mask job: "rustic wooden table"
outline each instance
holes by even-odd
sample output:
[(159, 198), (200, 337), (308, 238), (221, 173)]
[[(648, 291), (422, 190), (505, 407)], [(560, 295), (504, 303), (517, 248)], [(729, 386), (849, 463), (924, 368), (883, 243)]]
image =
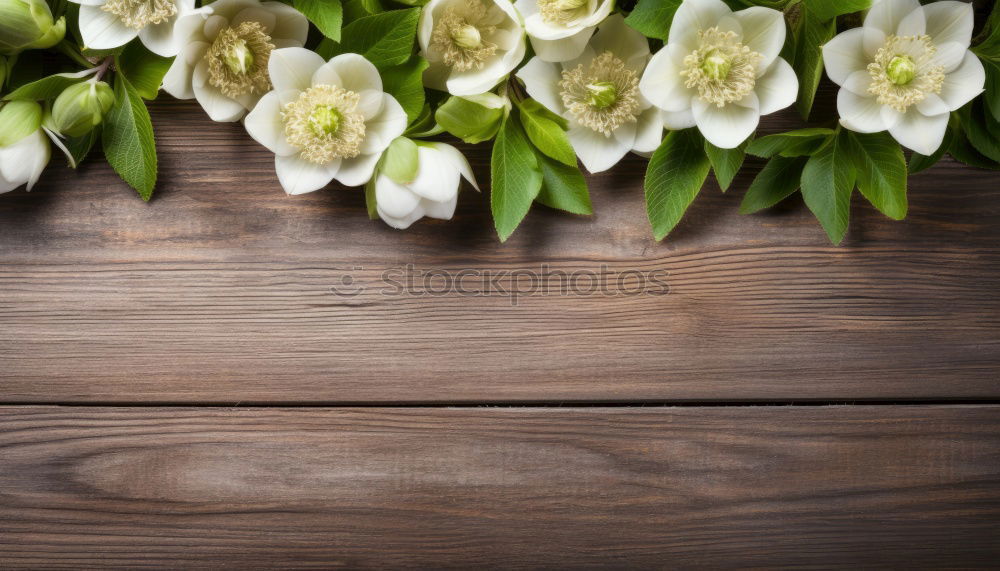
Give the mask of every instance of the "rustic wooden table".
[[(947, 161), (911, 179), (909, 219), (894, 224), (857, 201), (847, 244), (833, 248), (798, 198), (764, 215), (739, 216), (736, 207), (761, 163), (751, 161), (727, 195), (708, 187), (676, 232), (662, 244), (653, 241), (645, 218), (638, 157), (591, 180), (597, 216), (587, 220), (538, 208), (506, 245), (496, 243), (484, 195), (464, 194), (454, 222), (425, 221), (402, 233), (366, 219), (362, 192), (337, 188), (297, 197), (286, 197), (275, 180), (271, 158), (235, 125), (210, 123), (196, 105), (166, 100), (153, 106), (163, 173), (156, 199), (144, 204), (99, 160), (74, 173), (54, 161), (39, 189), (0, 197), (0, 567), (471, 567), (949, 566), (996, 566), (1000, 546), (1000, 176)], [(384, 271), (398, 276), (409, 263), (415, 271), (572, 271), (666, 275), (667, 295), (563, 295), (557, 289), (519, 297), (384, 292)], [(468, 150), (480, 176), (487, 178), (487, 149)], [(787, 115), (768, 124), (776, 130), (796, 123)]]

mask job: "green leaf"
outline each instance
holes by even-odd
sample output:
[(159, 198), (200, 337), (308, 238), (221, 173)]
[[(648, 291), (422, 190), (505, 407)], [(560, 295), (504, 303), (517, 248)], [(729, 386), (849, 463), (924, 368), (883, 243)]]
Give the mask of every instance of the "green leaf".
[(804, 141), (821, 141), (835, 133), (832, 129), (822, 128), (805, 128), (758, 138), (749, 143), (746, 149), (746, 153), (763, 158), (769, 158)]
[(526, 215), (540, 191), (543, 180), (535, 154), (521, 126), (512, 114), (503, 123), (494, 143), (491, 164), (491, 207), (495, 226), (501, 241), (506, 241)]
[(444, 129), (437, 124), (429, 104), (425, 102), (418, 116), (413, 120), (408, 128), (403, 134), (409, 137), (420, 138), (433, 136), (444, 132)]
[(117, 74), (115, 84), (115, 104), (106, 116), (102, 136), (103, 149), (109, 163), (124, 181), (133, 187), (144, 201), (149, 201), (157, 180), (157, 159), (152, 126), (148, 111), (140, 95), (122, 74)]
[(101, 129), (99, 127), (91, 130), (82, 136), (67, 138), (63, 143), (70, 155), (70, 166), (75, 169), (83, 162), (100, 136)]
[(54, 99), (68, 87), (75, 84), (86, 80), (91, 73), (89, 69), (82, 72), (74, 73), (63, 73), (52, 75), (24, 85), (3, 97), (4, 100), (25, 100), (38, 101)]
[(974, 100), (959, 110), (959, 115), (961, 119), (961, 125), (971, 145), (982, 155), (996, 162), (1000, 162), (1000, 142), (992, 131), (999, 131), (992, 116), (985, 111), (985, 104), (978, 100)]
[[(521, 121), (530, 140), (542, 153), (567, 165), (575, 167), (577, 163), (575, 152), (562, 126), (550, 118), (551, 113), (533, 100), (528, 100), (518, 103)], [(527, 104), (529, 101), (535, 105)]]
[(776, 156), (769, 161), (754, 180), (740, 205), (739, 212), (743, 214), (749, 214), (771, 207), (785, 199), (799, 189), (802, 172), (808, 160), (806, 157), (788, 157)]
[(152, 53), (139, 42), (131, 42), (115, 59), (118, 72), (126, 77), (129, 83), (142, 98), (151, 100), (157, 97), (163, 78), (170, 67), (174, 58), (165, 58)]
[(722, 149), (717, 147), (706, 141), (705, 144), (705, 151), (710, 161), (715, 176), (722, 191), (725, 192), (729, 187), (742, 166), (745, 158), (745, 150), (751, 140), (749, 138), (737, 147), (733, 149)]
[(824, 21), (832, 20), (838, 16), (866, 10), (871, 6), (873, 0), (808, 0), (807, 4), (810, 11), (814, 13), (819, 20)]
[(704, 151), (704, 141), (696, 128), (670, 132), (652, 157), (648, 166), (644, 185), (648, 218), (651, 223), (655, 238), (660, 241), (675, 227), (701, 189), (710, 169), (710, 162)]
[(383, 157), (381, 171), (394, 181), (404, 185), (413, 182), (419, 168), (418, 147), (413, 141), (405, 137), (397, 137), (388, 147)]
[(499, 96), (490, 93), (468, 97), (452, 96), (439, 107), (435, 114), (435, 121), (449, 133), (461, 139), (466, 143), (475, 144), (492, 139), (497, 134), (506, 113), (505, 100)]
[(954, 125), (952, 131), (951, 143), (948, 150), (952, 157), (965, 164), (973, 167), (994, 170), (1000, 170), (1000, 164), (982, 155), (970, 142), (965, 132), (961, 126), (961, 121), (957, 119), (957, 114), (953, 114), (951, 119), (955, 119)]
[[(796, 107), (803, 119), (808, 120), (812, 108), (819, 83), (823, 75), (822, 46), (832, 39), (836, 32), (836, 22), (832, 19), (824, 22), (814, 11), (806, 7), (813, 7), (811, 3), (800, 3), (801, 11), (799, 19), (792, 28), (792, 48), (794, 56), (789, 60), (799, 80), (799, 91), (796, 103)], [(830, 0), (838, 2), (841, 0)]]
[(414, 56), (406, 63), (396, 66), (389, 67), (381, 71), (384, 91), (390, 94), (400, 103), (407, 115), (408, 122), (412, 122), (417, 119), (424, 106), (425, 100), (425, 93), (422, 81), (423, 72), (429, 65), (426, 59), (419, 56)]
[(681, 0), (639, 0), (638, 4), (626, 18), (624, 22), (647, 37), (663, 40), (667, 39), (674, 15), (681, 4)]
[(375, 220), (379, 218), (377, 209), (376, 192), (376, 182), (377, 176), (373, 176), (364, 187), (367, 214), (370, 220)]
[(801, 183), (802, 194), (807, 205), (820, 222), (832, 243), (836, 245), (842, 242), (846, 234), (849, 221), (851, 195), (856, 181), (856, 174), (854, 164), (845, 142), (847, 135), (843, 132), (831, 137), (828, 142), (807, 161), (802, 174)]
[(575, 214), (586, 215), (592, 214), (592, 206), (585, 178), (577, 166), (570, 167), (541, 153), (536, 154), (543, 178), (543, 184), (536, 201), (546, 206)]
[(981, 58), (986, 73), (985, 94), (983, 99), (995, 119), (1000, 122), (1000, 61), (995, 61)]
[(364, 17), (352, 22), (343, 28), (342, 35), (343, 40), (340, 44), (324, 39), (317, 48), (317, 52), (325, 59), (344, 53), (358, 53), (365, 57), (381, 70), (389, 67), (406, 63), (412, 55), (420, 13), (420, 8), (392, 10)]
[(857, 172), (857, 186), (860, 191), (880, 212), (895, 220), (902, 220), (907, 215), (907, 165), (900, 145), (886, 132), (870, 134), (862, 134), (845, 131), (849, 143), (848, 150), (852, 154)]
[(343, 21), (343, 8), (340, 0), (294, 0), (294, 7), (308, 18), (319, 30), (324, 36), (335, 41), (341, 41), (341, 28)]

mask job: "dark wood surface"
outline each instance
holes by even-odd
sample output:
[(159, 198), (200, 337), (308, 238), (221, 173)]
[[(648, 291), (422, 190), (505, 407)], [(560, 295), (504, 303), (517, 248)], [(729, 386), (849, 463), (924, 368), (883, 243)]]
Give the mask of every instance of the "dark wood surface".
[[(507, 244), (497, 243), (488, 214), (488, 195), (463, 194), (454, 222), (425, 221), (402, 233), (367, 219), (360, 191), (334, 187), (305, 196), (286, 197), (275, 180), (271, 156), (234, 125), (211, 124), (196, 105), (165, 100), (152, 105), (161, 161), (161, 183), (153, 202), (143, 203), (98, 159), (74, 173), (54, 160), (37, 190), (0, 196), (0, 568), (509, 567), (513, 568), (928, 567), (996, 567), (1000, 540), (1000, 176), (947, 161), (910, 180), (910, 218), (892, 223), (858, 200), (846, 245), (833, 248), (798, 197), (766, 214), (740, 217), (737, 204), (762, 163), (752, 160), (726, 195), (710, 183), (676, 231), (663, 244), (652, 241), (642, 202), (642, 159), (630, 158), (612, 172), (589, 177), (597, 215), (586, 219), (537, 208)], [(514, 305), (509, 297), (382, 295), (381, 273), (406, 266), (427, 270), (666, 272), (667, 295), (525, 295)], [(486, 183), (488, 149), (464, 148)], [(352, 297), (333, 292), (348, 274), (365, 290)], [(767, 131), (800, 125), (788, 114), (768, 121)]]
[(165, 562), (181, 568), (313, 567), (700, 568), (796, 566), (811, 567), (960, 567), (996, 565), (1000, 552), (1000, 408), (994, 406), (910, 406), (522, 409), (237, 409), (73, 408), (45, 406), (0, 408), (0, 554), (9, 564), (53, 568), (111, 565), (136, 568)]

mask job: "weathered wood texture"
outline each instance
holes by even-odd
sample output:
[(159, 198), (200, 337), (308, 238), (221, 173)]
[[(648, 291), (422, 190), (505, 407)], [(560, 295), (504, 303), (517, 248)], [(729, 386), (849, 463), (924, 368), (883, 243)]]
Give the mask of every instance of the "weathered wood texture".
[[(729, 194), (709, 185), (675, 233), (659, 245), (651, 239), (641, 189), (642, 158), (630, 158), (612, 172), (590, 177), (597, 215), (590, 220), (537, 208), (507, 245), (497, 243), (488, 214), (488, 196), (468, 192), (453, 222), (425, 221), (402, 233), (366, 219), (361, 191), (333, 188), (299, 197), (286, 197), (275, 180), (271, 155), (232, 124), (212, 124), (195, 104), (165, 101), (153, 105), (161, 159), (161, 183), (154, 201), (145, 205), (99, 160), (74, 173), (54, 165), (37, 191), (6, 194), (0, 202), (0, 402), (180, 402), (199, 403), (572, 401), (988, 398), (1000, 396), (1000, 180), (996, 173), (973, 170), (948, 161), (910, 181), (911, 217), (892, 223), (859, 201), (845, 247), (834, 248), (798, 198), (766, 215), (739, 216), (736, 207), (761, 163), (751, 161)], [(407, 264), (418, 270), (563, 270), (668, 272), (669, 295), (524, 295), (515, 306), (505, 297), (381, 295), (380, 273)], [(366, 290), (350, 298), (331, 292), (348, 274)], [(486, 180), (488, 152), (483, 147), (468, 150), (479, 176)], [(786, 115), (767, 124), (768, 130), (794, 127), (798, 122)]]
[(187, 568), (328, 567), (625, 567), (722, 568), (737, 566), (993, 567), (1000, 555), (1000, 406), (910, 407), (848, 407), (756, 407), (608, 409), (199, 409), (15, 407), (0, 408), (0, 567), (66, 568), (162, 565)]

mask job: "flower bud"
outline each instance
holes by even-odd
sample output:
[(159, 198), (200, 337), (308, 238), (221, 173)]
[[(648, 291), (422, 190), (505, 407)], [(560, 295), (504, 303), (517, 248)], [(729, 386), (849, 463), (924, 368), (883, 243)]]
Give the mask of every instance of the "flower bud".
[(6, 102), (0, 109), (0, 147), (5, 147), (14, 144), (40, 128), (42, 117), (42, 107), (34, 101), (17, 101)]
[(56, 98), (51, 111), (50, 128), (67, 137), (76, 137), (86, 134), (102, 122), (104, 116), (112, 106), (114, 102), (114, 95), (110, 86), (102, 81), (87, 81), (69, 86)]
[(65, 34), (65, 17), (54, 22), (50, 8), (45, 0), (0, 0), (0, 54), (11, 55), (26, 49), (38, 49), (51, 47), (61, 41)]

